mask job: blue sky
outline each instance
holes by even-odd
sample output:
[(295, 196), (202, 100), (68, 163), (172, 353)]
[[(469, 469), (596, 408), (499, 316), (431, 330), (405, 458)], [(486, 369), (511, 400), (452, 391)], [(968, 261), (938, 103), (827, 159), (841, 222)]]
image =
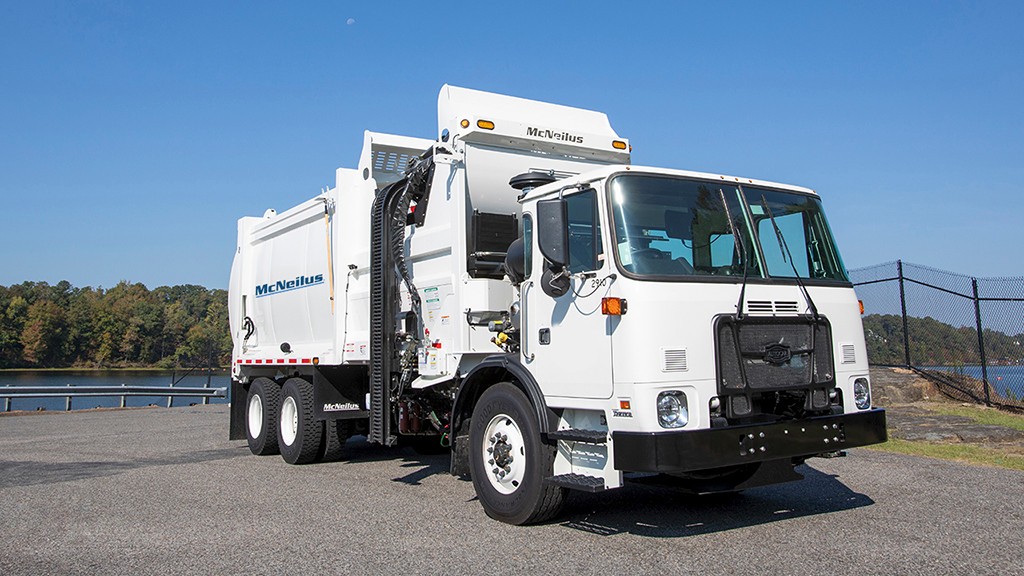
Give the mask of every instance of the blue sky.
[(646, 3), (602, 2), (429, 3), (273, 2), (58, 2), (5, 0), (0, 12), (0, 285), (32, 280), (110, 287), (122, 279), (156, 285), (191, 283), (226, 288), (238, 217), (292, 206), (333, 184), (335, 167), (355, 165), (365, 129), (431, 138), (435, 135), (437, 91), (446, 83), (605, 111), (618, 133), (632, 140), (634, 163), (732, 174), (803, 185), (819, 190), (849, 268), (898, 259), (980, 276), (1024, 275), (1019, 248), (1024, 210), (1024, 2)]

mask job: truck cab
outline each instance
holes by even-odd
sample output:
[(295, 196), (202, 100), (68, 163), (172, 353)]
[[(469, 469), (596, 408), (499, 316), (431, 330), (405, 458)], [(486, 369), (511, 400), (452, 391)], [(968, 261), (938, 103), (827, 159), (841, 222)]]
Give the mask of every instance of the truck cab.
[[(729, 476), (732, 489), (753, 483), (759, 468), (774, 468), (777, 476), (805, 457), (884, 440), (884, 412), (871, 408), (869, 378), (858, 303), (816, 194), (810, 189), (722, 175), (621, 165), (608, 167), (530, 190), (523, 198), (524, 249), (519, 287), (522, 322), (522, 362), (543, 385), (548, 406), (569, 410), (573, 417), (608, 425), (608, 447), (584, 446), (590, 458), (574, 458), (575, 443), (564, 450), (570, 474), (600, 476), (611, 467), (619, 474), (603, 475), (604, 486), (619, 484), (622, 471), (669, 473), (684, 479), (708, 478), (708, 470), (719, 470), (715, 483), (692, 483), (707, 488)], [(566, 430), (576, 426), (563, 418)]]

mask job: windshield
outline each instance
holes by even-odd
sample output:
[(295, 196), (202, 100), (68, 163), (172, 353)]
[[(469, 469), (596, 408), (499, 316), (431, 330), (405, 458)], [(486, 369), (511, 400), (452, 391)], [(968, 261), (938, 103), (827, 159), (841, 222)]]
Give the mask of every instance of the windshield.
[(827, 279), (847, 281), (848, 277), (836, 247), (818, 198), (806, 195), (752, 187), (743, 187), (760, 243), (769, 276)]
[[(660, 175), (627, 174), (614, 177), (610, 182), (610, 188), (617, 260), (625, 272), (641, 277), (680, 278), (708, 276), (743, 276), (745, 271), (748, 277), (814, 278), (847, 281), (846, 274), (817, 198), (803, 194)], [(769, 214), (773, 216), (779, 231), (778, 236)], [(793, 257), (787, 255), (786, 246)]]

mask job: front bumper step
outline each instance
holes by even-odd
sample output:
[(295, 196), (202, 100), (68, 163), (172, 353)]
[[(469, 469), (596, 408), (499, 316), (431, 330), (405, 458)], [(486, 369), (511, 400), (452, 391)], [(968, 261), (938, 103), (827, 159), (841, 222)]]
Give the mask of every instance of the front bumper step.
[(572, 473), (549, 477), (544, 480), (548, 483), (576, 490), (594, 493), (606, 490), (606, 487), (602, 478)]
[(789, 458), (804, 458), (854, 447), (879, 443), (887, 441), (885, 409), (873, 409), (857, 413), (823, 416), (765, 424), (758, 424), (686, 431), (648, 433), (632, 432), (613, 432), (612, 437), (615, 448), (614, 464), (616, 469), (623, 471), (672, 473), (702, 470)]
[(547, 433), (547, 437), (551, 440), (559, 440), (573, 442), (580, 442), (594, 444), (605, 444), (607, 441), (607, 432), (603, 431), (583, 429), (565, 429)]

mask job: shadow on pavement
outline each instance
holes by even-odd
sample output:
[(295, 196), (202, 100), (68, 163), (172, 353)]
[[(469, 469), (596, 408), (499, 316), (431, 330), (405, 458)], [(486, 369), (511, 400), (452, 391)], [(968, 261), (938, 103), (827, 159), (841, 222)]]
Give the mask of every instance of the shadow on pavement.
[[(850, 489), (835, 475), (823, 473), (807, 465), (800, 465), (797, 470), (805, 479), (788, 483), (750, 489), (742, 493), (696, 496), (669, 488), (627, 482), (624, 488), (596, 494), (571, 491), (566, 509), (551, 524), (590, 533), (609, 536), (622, 533), (653, 537), (671, 538), (719, 532), (791, 519), (854, 509), (875, 504), (871, 498)], [(409, 473), (391, 480), (416, 487), (425, 479), (438, 474), (447, 476), (449, 472), (449, 455), (421, 455), (409, 448), (397, 449), (367, 444), (363, 438), (357, 437), (349, 441), (340, 465), (389, 460), (396, 462)]]
[(133, 460), (111, 461), (44, 462), (36, 461), (0, 461), (0, 488), (33, 485), (42, 485), (108, 476), (131, 470), (155, 466), (178, 465), (228, 459), (243, 456), (241, 452), (233, 448), (205, 450), (173, 455), (165, 458), (146, 458)]
[(823, 473), (807, 466), (800, 466), (797, 471), (806, 476), (803, 480), (773, 486), (754, 488), (742, 493), (705, 496), (688, 495), (666, 488), (627, 484), (623, 489), (597, 494), (573, 493), (561, 518), (552, 522), (568, 528), (605, 536), (626, 533), (643, 536), (669, 538), (720, 532), (790, 519), (853, 509), (874, 504), (872, 499), (849, 489), (834, 475)]
[(386, 461), (397, 462), (402, 469), (411, 469), (408, 474), (391, 479), (394, 481), (411, 485), (420, 485), (421, 481), (429, 477), (440, 474), (448, 475), (450, 464), (449, 453), (427, 455), (418, 453), (410, 447), (398, 448), (394, 447), (390, 448), (375, 444), (368, 443), (364, 436), (355, 436), (347, 442), (340, 458), (334, 462), (326, 462), (320, 465), (356, 464)]

